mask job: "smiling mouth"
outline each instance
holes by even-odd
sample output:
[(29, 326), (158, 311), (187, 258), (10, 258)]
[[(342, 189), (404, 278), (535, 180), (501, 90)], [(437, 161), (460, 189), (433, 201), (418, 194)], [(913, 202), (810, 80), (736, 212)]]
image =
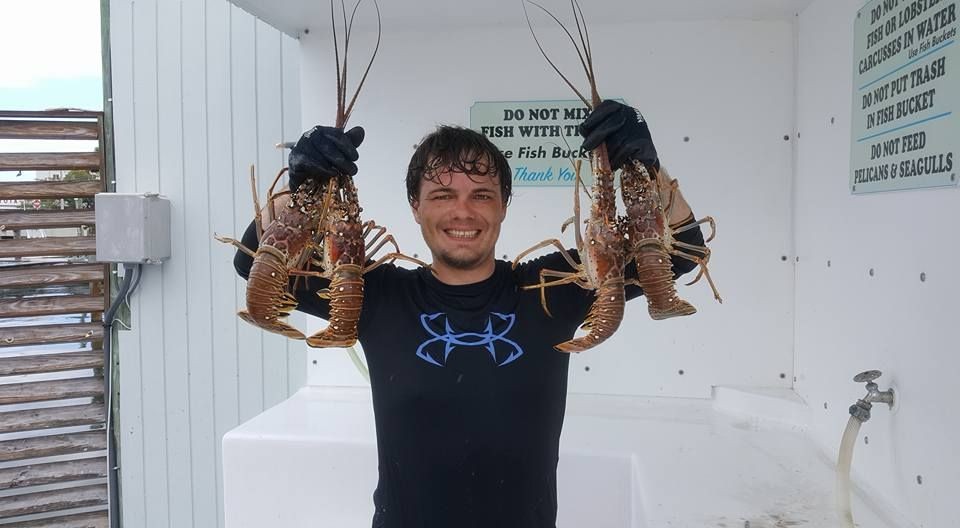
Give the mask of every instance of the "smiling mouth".
[(443, 232), (449, 236), (449, 237), (462, 240), (471, 240), (477, 238), (480, 232), (479, 230), (460, 230), (448, 229)]

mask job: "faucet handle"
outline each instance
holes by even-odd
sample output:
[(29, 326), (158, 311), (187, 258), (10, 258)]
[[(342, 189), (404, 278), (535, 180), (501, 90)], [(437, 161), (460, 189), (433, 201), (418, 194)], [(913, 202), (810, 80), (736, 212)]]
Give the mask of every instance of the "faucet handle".
[(878, 370), (869, 370), (856, 375), (852, 380), (858, 383), (871, 382), (878, 378), (882, 375), (882, 372)]

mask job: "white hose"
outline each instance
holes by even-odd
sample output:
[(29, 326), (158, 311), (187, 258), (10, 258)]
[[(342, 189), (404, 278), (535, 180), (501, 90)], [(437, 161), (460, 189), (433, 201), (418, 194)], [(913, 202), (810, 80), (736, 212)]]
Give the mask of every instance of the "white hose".
[(862, 422), (851, 415), (844, 431), (838, 455), (837, 470), (837, 504), (842, 528), (855, 528), (852, 515), (851, 502), (851, 490), (850, 477), (853, 451)]
[(355, 345), (350, 345), (347, 349), (348, 354), (352, 362), (359, 372), (368, 383), (370, 382), (369, 372), (366, 366), (360, 358)]

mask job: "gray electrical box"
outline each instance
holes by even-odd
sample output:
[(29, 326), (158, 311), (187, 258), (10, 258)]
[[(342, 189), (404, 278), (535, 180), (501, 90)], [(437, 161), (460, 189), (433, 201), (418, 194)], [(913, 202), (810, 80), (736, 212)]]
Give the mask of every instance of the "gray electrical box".
[(166, 198), (153, 193), (136, 194), (128, 193), (98, 193), (95, 197), (96, 241), (96, 259), (100, 262), (135, 263), (159, 264), (171, 256), (171, 237), (170, 233), (171, 211), (170, 201)]

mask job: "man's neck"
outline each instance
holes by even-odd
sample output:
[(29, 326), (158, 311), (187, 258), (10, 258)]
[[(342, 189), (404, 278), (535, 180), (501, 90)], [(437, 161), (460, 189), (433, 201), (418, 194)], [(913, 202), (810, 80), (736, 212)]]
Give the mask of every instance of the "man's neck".
[(452, 267), (435, 259), (431, 266), (434, 276), (441, 282), (445, 284), (454, 286), (477, 283), (487, 279), (491, 277), (495, 270), (495, 262), (493, 258), (474, 268), (468, 269), (463, 269)]

